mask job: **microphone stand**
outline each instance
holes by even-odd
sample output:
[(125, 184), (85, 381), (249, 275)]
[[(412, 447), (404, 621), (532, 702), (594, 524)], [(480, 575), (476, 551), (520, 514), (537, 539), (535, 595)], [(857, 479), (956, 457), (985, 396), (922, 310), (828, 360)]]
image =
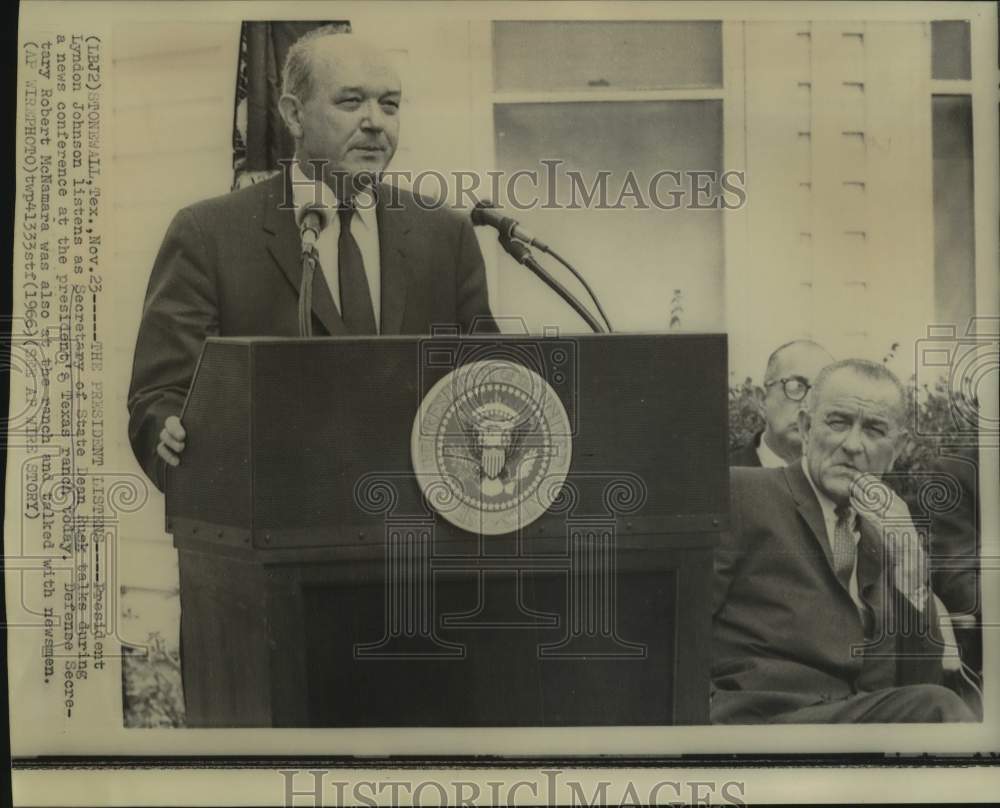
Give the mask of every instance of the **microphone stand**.
[(315, 271), (315, 262), (311, 256), (303, 256), (303, 272), (300, 285), (298, 305), (298, 324), (300, 337), (312, 337), (312, 299), (313, 283)]
[(575, 296), (537, 262), (528, 246), (522, 242), (512, 239), (508, 234), (501, 232), (498, 237), (498, 241), (507, 253), (519, 263), (528, 268), (565, 301), (584, 320), (594, 333), (610, 333), (607, 329), (585, 308)]
[(298, 306), (299, 337), (312, 337), (312, 306), (314, 277), (317, 265), (316, 241), (325, 223), (322, 209), (308, 209), (300, 224), (300, 236), (302, 245), (301, 258), (303, 271), (300, 284)]
[(539, 248), (554, 258), (566, 268), (579, 282), (584, 288), (593, 302), (607, 327), (609, 333), (613, 331), (612, 325), (599, 300), (586, 280), (569, 262), (553, 249), (544, 244), (538, 244)]

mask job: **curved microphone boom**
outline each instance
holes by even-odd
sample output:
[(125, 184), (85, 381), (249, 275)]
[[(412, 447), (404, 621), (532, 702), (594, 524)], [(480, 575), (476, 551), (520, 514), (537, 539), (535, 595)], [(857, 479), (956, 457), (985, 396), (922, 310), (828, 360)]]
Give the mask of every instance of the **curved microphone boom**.
[[(610, 321), (591, 287), (578, 271), (553, 249), (525, 229), (514, 219), (504, 216), (492, 202), (484, 200), (476, 203), (470, 215), (473, 226), (491, 226), (499, 231), (498, 239), (506, 251), (517, 261), (530, 269), (561, 297), (585, 320), (595, 333), (609, 333), (613, 331)], [(571, 292), (539, 265), (526, 247), (530, 245), (536, 247), (552, 256), (571, 272), (584, 288), (593, 302), (604, 321), (606, 328), (598, 322)]]
[(584, 307), (580, 301), (539, 264), (526, 244), (512, 238), (501, 232), (497, 239), (508, 254), (521, 264), (527, 267), (563, 299), (587, 324), (596, 333), (607, 333), (607, 329)]

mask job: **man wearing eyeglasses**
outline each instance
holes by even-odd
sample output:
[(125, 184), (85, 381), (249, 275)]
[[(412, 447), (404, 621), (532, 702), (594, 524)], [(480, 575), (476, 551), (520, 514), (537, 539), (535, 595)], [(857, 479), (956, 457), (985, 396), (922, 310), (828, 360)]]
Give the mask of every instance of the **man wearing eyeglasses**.
[(797, 340), (781, 345), (769, 356), (763, 386), (765, 393), (761, 406), (761, 413), (765, 421), (765, 429), (757, 433), (747, 445), (735, 451), (730, 457), (729, 466), (747, 466), (771, 468), (780, 467), (796, 461), (801, 457), (802, 445), (798, 423), (798, 411), (813, 381), (823, 367), (833, 362), (833, 358), (825, 348), (810, 340)]

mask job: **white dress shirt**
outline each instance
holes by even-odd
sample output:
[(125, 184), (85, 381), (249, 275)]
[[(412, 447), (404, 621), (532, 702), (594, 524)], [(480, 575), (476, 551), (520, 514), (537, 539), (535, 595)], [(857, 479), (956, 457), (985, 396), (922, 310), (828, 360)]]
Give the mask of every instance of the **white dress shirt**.
[[(803, 456), (802, 463), (803, 470), (820, 504), (824, 519), (826, 530), (826, 539), (828, 546), (832, 548), (832, 540), (837, 522), (836, 505), (833, 501), (818, 489), (810, 475), (805, 456)], [(906, 585), (901, 576), (901, 568), (893, 567), (893, 582), (897, 590), (904, 595), (919, 612), (923, 613), (926, 607), (927, 599), (931, 594), (928, 586), (919, 586), (915, 589)], [(859, 594), (857, 580), (857, 565), (858, 555), (856, 551), (854, 566), (850, 577), (849, 594), (863, 614), (866, 608)], [(861, 537), (855, 519), (855, 525), (851, 527), (856, 549)]]
[[(832, 549), (832, 540), (838, 519), (836, 512), (836, 504), (816, 486), (810, 475), (809, 468), (804, 456), (801, 461), (803, 470), (819, 502), (825, 523), (827, 546)], [(851, 532), (856, 549), (853, 566), (849, 580), (849, 593), (860, 613), (865, 613), (866, 607), (860, 596), (857, 581), (857, 564), (858, 558), (857, 549), (861, 536), (855, 521), (851, 528)]]
[[(337, 214), (338, 202), (334, 193), (324, 181), (308, 179), (296, 161), (292, 168), (292, 192), (296, 223), (299, 223), (306, 207), (317, 202), (329, 210), (329, 221), (320, 234), (316, 244), (321, 268), (338, 312), (342, 312), (340, 299), (339, 278), (338, 245), (340, 234), (340, 220)], [(359, 247), (372, 299), (376, 329), (380, 331), (381, 289), (380, 264), (380, 246), (374, 198), (368, 191), (357, 194), (355, 212), (351, 220), (351, 233)]]

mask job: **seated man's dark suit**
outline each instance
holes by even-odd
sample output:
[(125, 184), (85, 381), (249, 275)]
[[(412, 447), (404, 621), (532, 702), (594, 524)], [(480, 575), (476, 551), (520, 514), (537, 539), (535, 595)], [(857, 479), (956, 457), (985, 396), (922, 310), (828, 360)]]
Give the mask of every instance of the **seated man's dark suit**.
[[(156, 448), (165, 417), (180, 414), (205, 337), (211, 336), (298, 336), (297, 302), (301, 275), (301, 243), (292, 208), (278, 209), (284, 199), (292, 199), (281, 174), (253, 186), (181, 209), (169, 227), (151, 272), (136, 347), (128, 405), (130, 413), (129, 434), (135, 455), (152, 480), (162, 486)], [(408, 191), (380, 186), (376, 211), (379, 236), (382, 334), (429, 334), (435, 325), (458, 325), (463, 331), (496, 332), (489, 308), (483, 259), (470, 223), (451, 210), (422, 208)], [(314, 334), (320, 336), (347, 333), (322, 273), (316, 272), (313, 291)]]
[(942, 674), (940, 638), (932, 598), (921, 615), (895, 588), (890, 569), (882, 562), (881, 540), (863, 519), (857, 559), (858, 590), (868, 607), (867, 627), (847, 588), (836, 577), (821, 507), (800, 463), (777, 469), (733, 468), (730, 473), (732, 526), (717, 551), (713, 601), (712, 721), (719, 723), (958, 720), (972, 717), (958, 695), (940, 685)]
[[(907, 491), (906, 498), (912, 514), (928, 520), (933, 588), (952, 616), (962, 658), (974, 672), (982, 672), (982, 637), (979, 625), (981, 614), (980, 569), (980, 524), (978, 499), (978, 452), (973, 449), (955, 449), (934, 461), (927, 476), (916, 476), (916, 490)], [(923, 486), (939, 486), (957, 498), (938, 502), (921, 494)], [(928, 501), (941, 507), (927, 512)]]
[[(935, 591), (951, 613), (958, 614), (979, 614), (981, 607), (981, 599), (979, 590), (980, 526), (978, 500), (978, 451), (958, 449), (955, 455), (939, 457), (931, 471), (943, 475), (947, 481), (955, 484), (958, 496), (953, 508), (932, 515), (930, 528), (931, 548), (935, 557), (931, 565)], [(921, 511), (921, 503), (911, 504), (911, 510), (917, 513)]]

